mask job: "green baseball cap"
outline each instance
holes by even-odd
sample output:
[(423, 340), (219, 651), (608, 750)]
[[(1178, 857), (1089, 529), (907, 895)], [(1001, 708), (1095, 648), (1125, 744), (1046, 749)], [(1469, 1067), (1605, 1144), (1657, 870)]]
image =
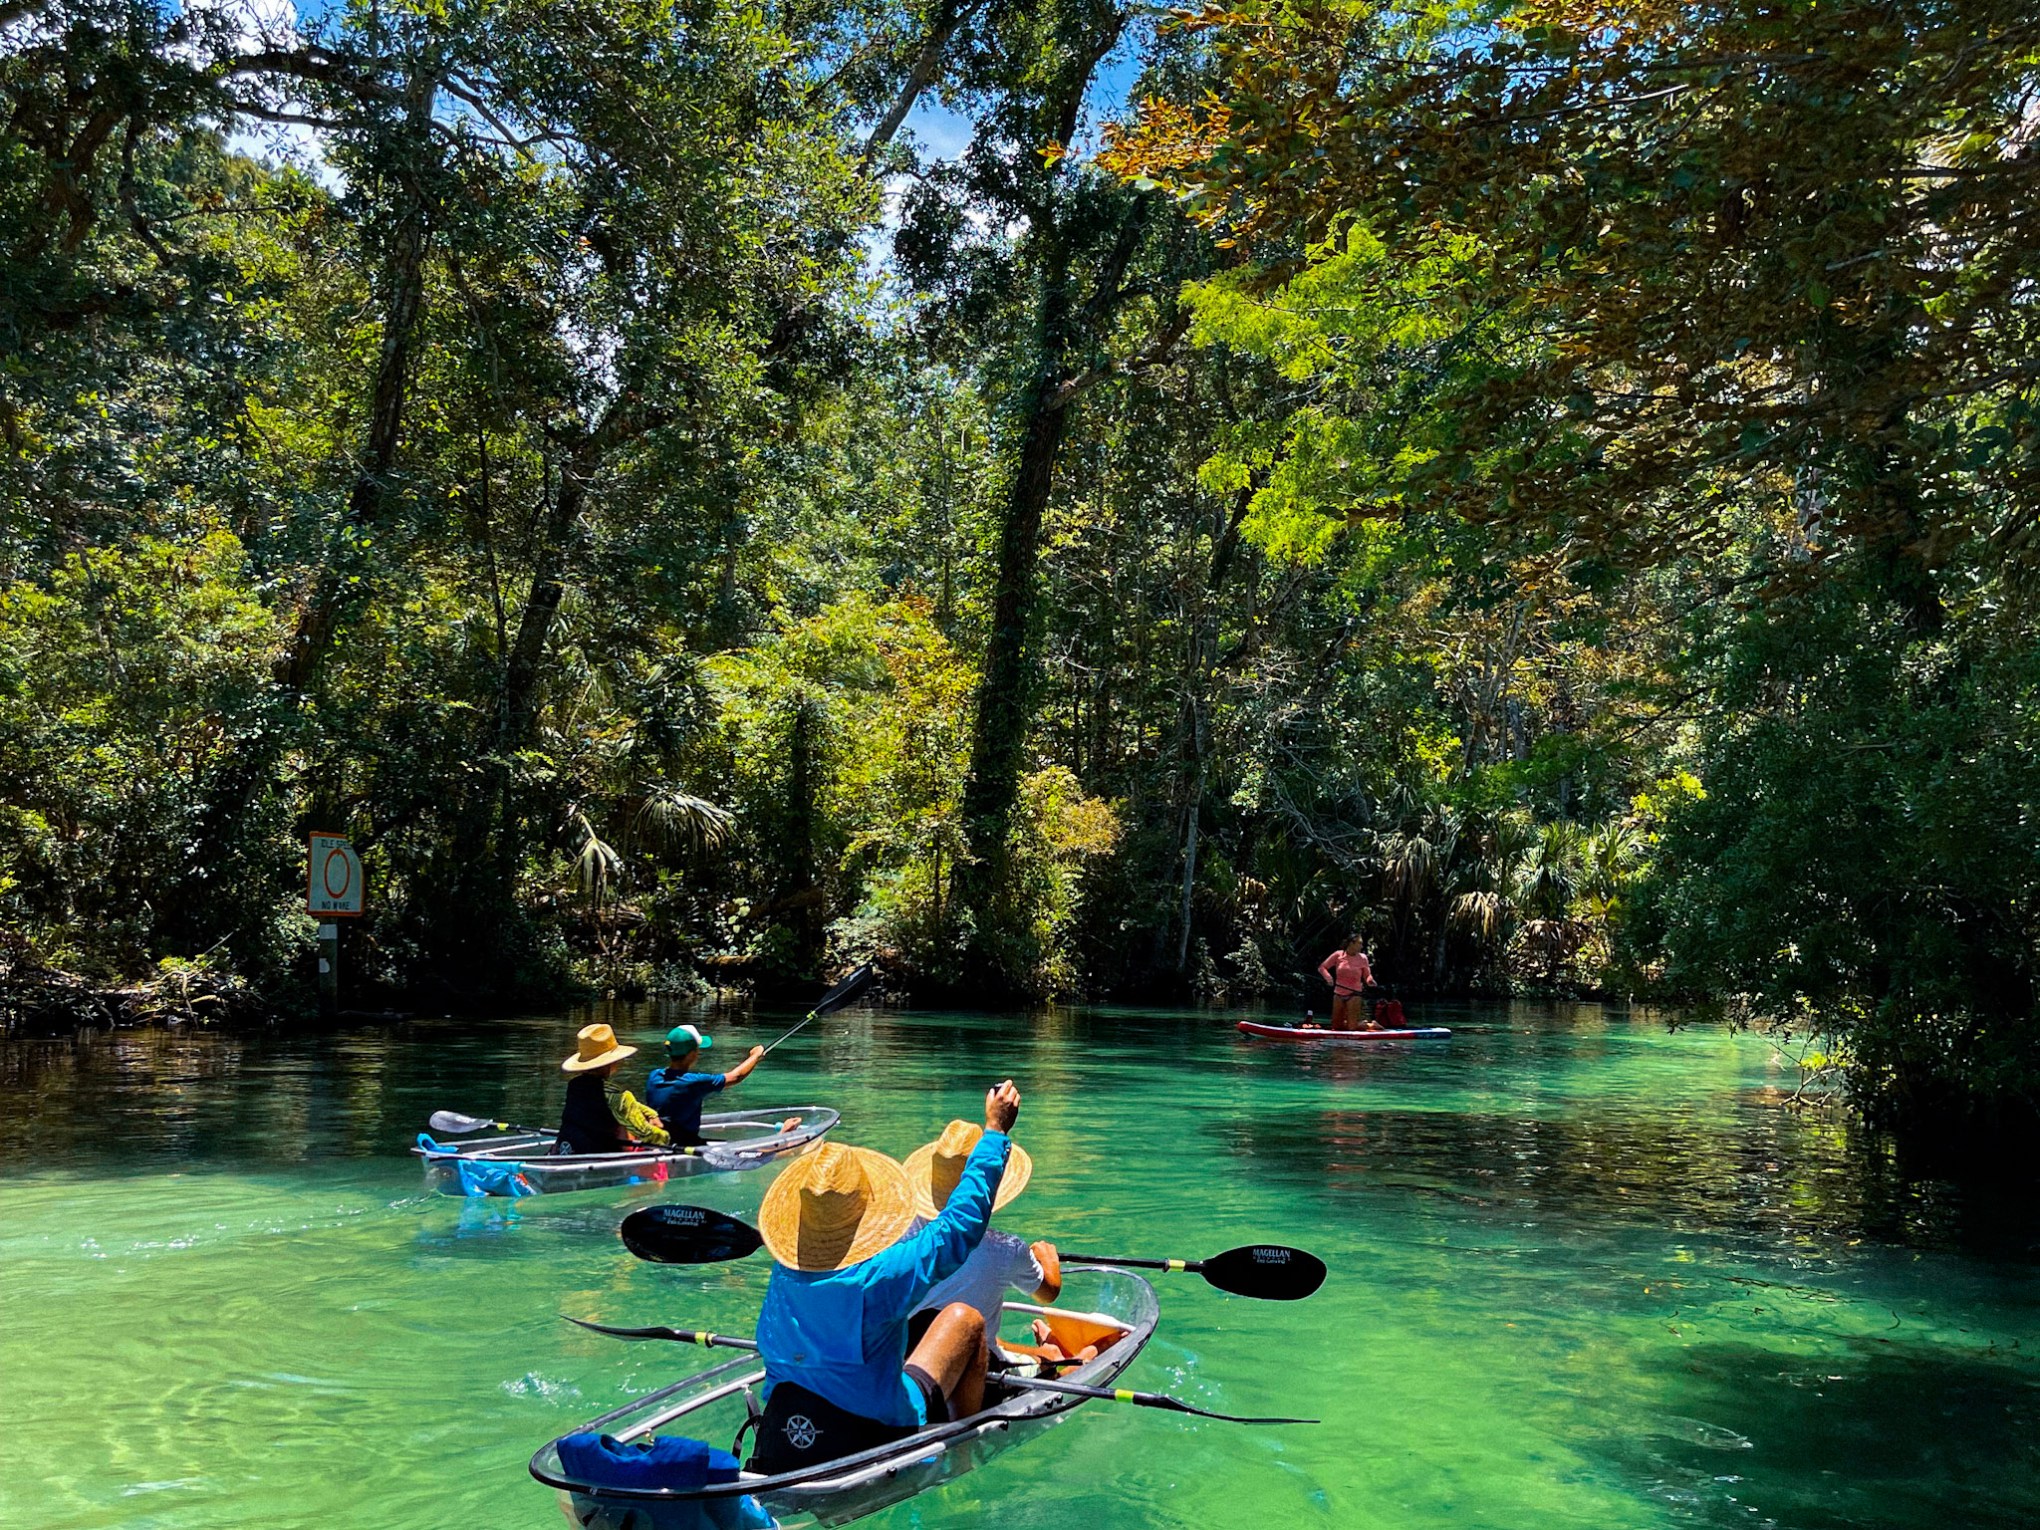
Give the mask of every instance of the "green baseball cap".
[(709, 1049), (713, 1046), (712, 1038), (691, 1025), (682, 1024), (670, 1030), (666, 1039), (669, 1051), (674, 1053), (696, 1049)]

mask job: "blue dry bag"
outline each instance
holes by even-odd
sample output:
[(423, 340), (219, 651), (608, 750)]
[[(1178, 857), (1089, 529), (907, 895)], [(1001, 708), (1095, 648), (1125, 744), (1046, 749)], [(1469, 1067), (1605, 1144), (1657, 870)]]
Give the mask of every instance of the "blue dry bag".
[[(653, 1438), (624, 1443), (610, 1436), (584, 1432), (563, 1437), (555, 1444), (564, 1473), (588, 1488), (658, 1489), (685, 1492), (737, 1480), (740, 1471), (736, 1456), (687, 1437)], [(749, 1495), (699, 1500), (686, 1506), (697, 1514), (692, 1524), (702, 1530), (773, 1530), (773, 1518)], [(673, 1505), (661, 1508), (661, 1523), (681, 1523)]]
[(539, 1193), (523, 1173), (524, 1165), (519, 1162), (500, 1162), (464, 1159), (456, 1159), (455, 1165), (464, 1194), (471, 1197), (492, 1195), (518, 1197)]

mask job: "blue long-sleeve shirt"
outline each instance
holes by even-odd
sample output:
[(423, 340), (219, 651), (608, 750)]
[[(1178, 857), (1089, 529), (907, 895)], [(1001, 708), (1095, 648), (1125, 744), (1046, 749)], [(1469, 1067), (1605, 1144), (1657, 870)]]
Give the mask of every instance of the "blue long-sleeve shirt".
[(908, 1319), (928, 1291), (962, 1266), (984, 1235), (1012, 1144), (1007, 1134), (987, 1132), (975, 1147), (940, 1217), (862, 1262), (834, 1272), (800, 1272), (775, 1264), (757, 1327), (757, 1342), (766, 1367), (765, 1396), (781, 1381), (792, 1381), (853, 1414), (884, 1424), (918, 1427), (926, 1423), (926, 1398), (903, 1373)]

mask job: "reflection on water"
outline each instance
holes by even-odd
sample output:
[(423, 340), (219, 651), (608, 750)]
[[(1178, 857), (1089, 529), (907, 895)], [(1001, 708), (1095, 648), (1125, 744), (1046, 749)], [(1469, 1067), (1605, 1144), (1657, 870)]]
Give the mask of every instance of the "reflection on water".
[[(771, 1057), (733, 1104), (831, 1104), (844, 1112), (843, 1138), (903, 1155), (1010, 1073), (1027, 1093), (1021, 1128), (1038, 1173), (1003, 1224), (1094, 1252), (1192, 1257), (1264, 1237), (1312, 1247), (1334, 1270), (1317, 1299), (1290, 1307), (1220, 1297), (1189, 1276), (1165, 1279), (1162, 1329), (1128, 1381), (1224, 1410), (1322, 1415), (1320, 1430), (1253, 1430), (1098, 1409), (957, 1484), (871, 1521), (878, 1530), (935, 1527), (1366, 1526), (2005, 1526), (2040, 1522), (2040, 1219), (2031, 1193), (1909, 1177), (1884, 1146), (1828, 1119), (1778, 1108), (1794, 1070), (1761, 1042), (1585, 1006), (1434, 1006), (1420, 1018), (1456, 1028), (1449, 1045), (1301, 1046), (1238, 1039), (1226, 1014), (1067, 1009), (1025, 1017), (854, 1011), (809, 1028)], [(571, 1330), (559, 1314), (747, 1331), (764, 1286), (762, 1263), (679, 1270), (633, 1262), (614, 1230), (633, 1206), (680, 1198), (750, 1217), (770, 1172), (576, 1196), (465, 1203), (425, 1194), (407, 1146), (434, 1108), (541, 1126), (554, 1120), (579, 1013), (499, 1021), (427, 1020), (318, 1035), (151, 1032), (0, 1046), (0, 1375), (10, 1466), (0, 1477), (0, 1524), (44, 1526), (556, 1524), (522, 1462), (549, 1435), (701, 1363)], [(725, 1056), (779, 1032), (788, 1016), (709, 1015)], [(647, 1049), (683, 1013), (615, 1005), (599, 1014)]]

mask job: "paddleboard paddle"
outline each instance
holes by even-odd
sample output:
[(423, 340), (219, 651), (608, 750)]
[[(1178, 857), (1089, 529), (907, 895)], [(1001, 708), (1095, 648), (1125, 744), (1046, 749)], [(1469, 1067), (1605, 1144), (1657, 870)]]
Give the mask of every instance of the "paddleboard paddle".
[[(1007, 1371), (986, 1380), (1025, 1390), (1044, 1391), (1165, 1410), (1222, 1421), (1252, 1425), (1319, 1424), (1317, 1419), (1275, 1416), (1238, 1416), (1203, 1409), (1164, 1394), (1087, 1385), (1046, 1378), (1018, 1376)], [(703, 1331), (682, 1330), (664, 1326), (630, 1328), (605, 1325), (561, 1314), (566, 1320), (591, 1331), (626, 1340), (659, 1340), (758, 1352), (755, 1341)]]

